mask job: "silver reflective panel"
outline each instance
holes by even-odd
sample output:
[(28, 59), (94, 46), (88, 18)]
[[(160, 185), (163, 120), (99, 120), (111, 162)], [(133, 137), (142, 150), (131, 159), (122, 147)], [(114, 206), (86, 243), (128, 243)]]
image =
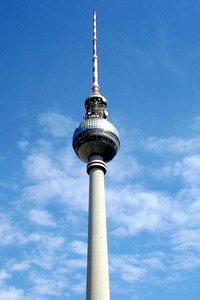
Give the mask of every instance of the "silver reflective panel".
[(88, 118), (83, 121), (76, 129), (74, 133), (73, 140), (73, 147), (76, 153), (80, 159), (86, 162), (89, 162), (89, 158), (93, 155), (101, 155), (105, 162), (110, 161), (116, 154), (120, 146), (119, 134), (116, 128), (108, 121), (102, 118)]
[(79, 125), (76, 129), (75, 133), (78, 134), (83, 131), (87, 129), (103, 129), (104, 131), (108, 131), (112, 132), (117, 136), (119, 137), (119, 134), (117, 130), (114, 126), (113, 124), (108, 121), (104, 119), (98, 118), (89, 118), (80, 123)]

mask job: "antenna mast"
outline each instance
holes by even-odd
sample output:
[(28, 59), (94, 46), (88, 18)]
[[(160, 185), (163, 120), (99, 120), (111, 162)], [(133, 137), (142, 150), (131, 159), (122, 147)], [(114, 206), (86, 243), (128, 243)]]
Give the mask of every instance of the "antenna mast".
[(97, 47), (97, 41), (96, 24), (96, 11), (94, 11), (93, 14), (93, 60), (92, 58), (93, 64), (93, 84), (92, 89), (93, 93), (98, 93), (100, 88), (98, 84), (98, 64)]

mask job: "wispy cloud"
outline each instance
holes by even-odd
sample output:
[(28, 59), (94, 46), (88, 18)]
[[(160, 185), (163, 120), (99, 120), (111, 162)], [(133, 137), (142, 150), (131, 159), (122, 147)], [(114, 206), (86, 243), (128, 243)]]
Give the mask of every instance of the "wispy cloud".
[(77, 253), (78, 254), (86, 255), (87, 249), (87, 244), (84, 242), (76, 240), (75, 240), (69, 244), (69, 246), (73, 252)]
[(194, 118), (192, 123), (191, 128), (198, 133), (199, 133), (200, 129), (200, 116), (198, 116)]
[(172, 153), (178, 155), (182, 154), (182, 155), (190, 153), (194, 153), (195, 151), (199, 151), (200, 147), (200, 139), (199, 137), (195, 137), (190, 139), (184, 139), (175, 137), (171, 137), (166, 139), (159, 139), (155, 137), (150, 137), (145, 143), (146, 147), (151, 151), (153, 151), (159, 154), (162, 154), (168, 152), (168, 153)]
[(76, 123), (72, 118), (68, 116), (68, 117), (56, 112), (48, 112), (46, 113), (40, 114), (38, 117), (39, 124), (41, 125), (43, 132), (51, 135), (56, 138), (60, 138), (65, 137), (72, 133), (76, 125)]
[(49, 212), (45, 211), (46, 210), (36, 209), (32, 209), (29, 214), (29, 217), (31, 221), (35, 222), (40, 225), (45, 226), (55, 226), (56, 224)]
[[(0, 297), (1, 299), (12, 300), (23, 300), (27, 299), (23, 290), (19, 289), (17, 289), (14, 287), (3, 287), (2, 289), (1, 287), (0, 293)], [(38, 298), (37, 300), (39, 300)]]

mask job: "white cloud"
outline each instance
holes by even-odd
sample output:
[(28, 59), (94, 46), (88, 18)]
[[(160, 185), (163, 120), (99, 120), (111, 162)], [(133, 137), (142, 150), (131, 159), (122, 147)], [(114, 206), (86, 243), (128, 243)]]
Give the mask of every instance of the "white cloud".
[(194, 118), (193, 121), (191, 128), (195, 131), (199, 132), (200, 130), (200, 116), (198, 116)]
[(173, 236), (173, 240), (172, 240), (176, 250), (180, 251), (184, 250), (185, 251), (193, 250), (196, 251), (200, 251), (200, 242), (199, 238), (200, 234), (200, 230), (198, 229), (190, 229), (184, 228), (177, 231)]
[(185, 182), (186, 182), (193, 186), (195, 185), (199, 185), (200, 171), (200, 155), (198, 154), (194, 155), (185, 157), (179, 165), (177, 165), (177, 170), (178, 174), (184, 178)]
[(30, 266), (30, 262), (26, 261), (24, 261), (20, 263), (14, 263), (13, 267), (12, 265), (12, 270), (15, 271), (22, 271), (27, 270)]
[(42, 238), (41, 234), (37, 233), (30, 233), (27, 238), (26, 241), (37, 242), (39, 242)]
[(108, 215), (112, 220), (112, 222), (118, 227), (112, 232), (120, 236), (126, 234), (134, 235), (141, 231), (146, 230), (152, 232), (162, 232), (168, 229), (169, 223), (169, 216), (172, 210), (171, 198), (163, 193), (146, 190), (142, 187), (136, 185), (131, 187), (127, 186), (116, 189), (107, 189), (108, 209)]
[(38, 245), (44, 249), (45, 249), (48, 251), (54, 251), (62, 247), (62, 246), (65, 242), (65, 238), (52, 233), (48, 235), (47, 233), (32, 233), (25, 238), (27, 239), (24, 239), (24, 243), (33, 242), (34, 242)]
[(44, 296), (48, 295), (53, 296), (59, 296), (62, 290), (65, 286), (65, 282), (64, 282), (63, 278), (59, 278), (59, 277), (52, 274), (51, 278), (50, 278), (46, 276), (38, 276), (38, 274), (36, 274), (31, 276), (32, 280), (33, 284), (34, 282), (34, 287), (33, 289), (37, 296), (38, 295), (44, 295)]
[(123, 255), (119, 256), (115, 256), (111, 257), (110, 261), (111, 265), (111, 272), (114, 272), (120, 274), (120, 277), (124, 280), (133, 283), (136, 281), (140, 281), (144, 279), (146, 271), (144, 267), (139, 266), (138, 261), (133, 257), (126, 255)]
[(70, 287), (71, 290), (77, 294), (81, 294), (85, 293), (86, 287), (85, 278), (81, 280), (83, 281), (78, 284), (72, 284)]
[(40, 225), (45, 226), (56, 226), (56, 224), (49, 212), (45, 211), (46, 210), (36, 209), (32, 209), (29, 214), (29, 216), (30, 220)]
[(27, 201), (32, 201), (32, 200), (36, 203), (40, 204), (44, 204), (55, 198), (57, 199), (56, 201), (64, 203), (72, 208), (72, 207), (77, 210), (82, 211), (87, 211), (87, 206), (88, 196), (87, 198), (88, 191), (87, 174), (85, 174), (85, 177), (77, 176), (77, 178), (70, 177), (67, 173), (64, 177), (62, 175), (54, 178), (48, 178), (49, 176), (43, 180), (42, 181), (38, 180), (33, 185), (31, 184), (24, 188), (23, 194), (23, 198)]
[(64, 244), (65, 240), (65, 238), (61, 236), (57, 236), (53, 237), (47, 237), (46, 241), (47, 249), (52, 250), (58, 249)]
[(147, 269), (151, 271), (154, 270), (164, 270), (165, 272), (166, 268), (166, 267), (163, 261), (163, 256), (165, 256), (161, 253), (159, 252), (155, 252), (157, 253), (150, 254), (148, 257), (141, 260), (142, 261), (141, 264), (146, 266)]
[(25, 295), (23, 290), (21, 289), (17, 289), (14, 287), (10, 286), (6, 286), (5, 281), (7, 280), (5, 279), (11, 278), (11, 275), (5, 270), (0, 270), (0, 299), (5, 300), (25, 300)]
[(86, 268), (86, 259), (70, 259), (66, 261), (66, 266), (68, 267), (72, 270), (73, 270), (81, 268)]
[(51, 158), (47, 155), (43, 153), (35, 153), (37, 154), (29, 155), (23, 163), (24, 168), (25, 168), (27, 173), (29, 177), (37, 180), (41, 180), (49, 178), (53, 178), (58, 177), (63, 175), (60, 169), (52, 162)]
[(164, 139), (160, 139), (156, 137), (150, 137), (147, 141), (143, 142), (143, 146), (147, 148), (148, 150), (156, 152), (159, 154), (162, 154), (167, 152), (175, 154), (183, 154), (192, 153), (200, 150), (200, 138), (197, 137), (189, 139), (183, 139), (175, 137), (172, 137)]
[(18, 142), (18, 146), (22, 151), (26, 151), (27, 150), (29, 146), (29, 142), (26, 140), (21, 140)]
[(24, 294), (23, 290), (14, 288), (15, 287), (9, 287), (7, 288), (2, 288), (0, 291), (0, 299), (5, 300), (23, 300), (27, 299)]
[(28, 154), (23, 163), (29, 182), (23, 191), (23, 197), (27, 202), (32, 200), (36, 203), (44, 204), (54, 198), (67, 204), (76, 209), (85, 211), (87, 209), (88, 177), (85, 166), (78, 161), (68, 148), (62, 148), (57, 151), (50, 147), (47, 151), (42, 146), (33, 144), (30, 151), (33, 154)]
[(132, 179), (138, 176), (141, 172), (141, 167), (135, 158), (130, 155), (126, 153), (125, 153), (120, 154), (119, 152), (119, 154), (109, 165), (108, 171), (106, 176), (107, 176), (112, 180), (115, 182), (121, 182), (126, 181), (130, 179)]
[(4, 214), (0, 214), (0, 241), (1, 245), (8, 245), (13, 243), (18, 237), (18, 232), (17, 228), (13, 226), (12, 221), (10, 221), (9, 217)]
[(71, 135), (72, 137), (73, 131), (74, 131), (77, 124), (76, 123), (71, 117), (67, 117), (55, 112), (47, 112), (49, 113), (44, 113), (39, 115), (38, 118), (39, 123), (42, 128), (43, 128), (43, 132), (46, 133), (50, 134), (54, 137), (65, 137), (69, 135)]
[(182, 271), (191, 271), (200, 267), (200, 258), (199, 254), (196, 255), (195, 256), (193, 251), (190, 251), (182, 252), (181, 251), (176, 254), (174, 254), (173, 260), (171, 263), (170, 268), (172, 271), (173, 272), (175, 271), (177, 275), (177, 270), (179, 273), (181, 277)]
[(4, 280), (10, 277), (10, 276), (7, 272), (6, 270), (0, 270), (0, 283), (1, 285), (3, 281), (4, 283)]
[(85, 255), (86, 255), (87, 249), (87, 243), (81, 241), (75, 240), (69, 244), (69, 246), (73, 252), (78, 254)]

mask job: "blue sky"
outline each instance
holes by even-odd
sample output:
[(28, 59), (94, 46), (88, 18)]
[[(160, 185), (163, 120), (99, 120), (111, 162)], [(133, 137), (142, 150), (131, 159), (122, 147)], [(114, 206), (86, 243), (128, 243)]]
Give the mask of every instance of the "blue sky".
[(107, 98), (109, 119), (119, 130), (121, 138), (121, 148), (115, 159), (109, 163), (106, 176), (107, 222), (108, 226), (111, 299), (119, 300), (128, 299), (152, 300), (199, 299), (200, 257), (200, 86), (199, 74), (200, 54), (200, 3), (194, 0), (170, 1), (157, 0), (73, 1), (0, 1), (0, 34), (1, 40), (0, 55), (1, 107), (0, 198), (0, 300), (42, 300), (85, 299), (88, 186), (88, 177), (85, 164), (76, 157), (72, 149), (71, 140), (75, 128), (82, 120), (84, 113), (84, 100), (91, 93), (92, 79), (92, 11), (97, 10), (97, 24), (100, 92)]

